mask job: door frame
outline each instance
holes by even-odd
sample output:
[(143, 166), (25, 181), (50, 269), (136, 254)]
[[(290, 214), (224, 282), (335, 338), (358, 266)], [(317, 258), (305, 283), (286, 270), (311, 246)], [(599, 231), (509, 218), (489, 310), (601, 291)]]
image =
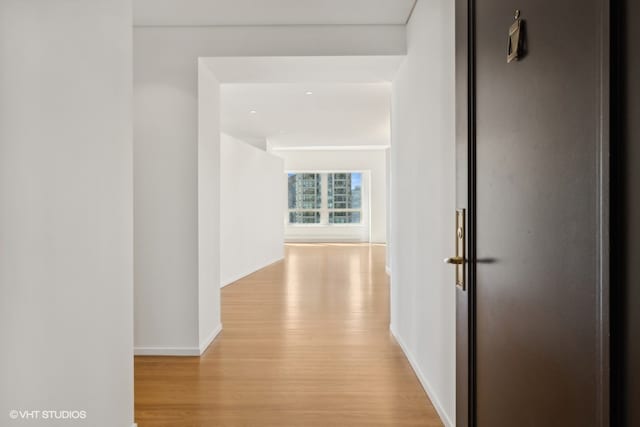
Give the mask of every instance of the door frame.
[[(466, 250), (467, 258), (465, 272), (466, 290), (456, 289), (456, 425), (472, 427), (476, 426), (476, 363), (475, 354), (476, 332), (475, 318), (476, 296), (476, 131), (476, 47), (475, 22), (476, 0), (455, 0), (456, 147), (456, 208), (466, 208)], [(607, 427), (611, 424), (610, 357), (610, 261), (611, 251), (610, 244), (611, 158), (611, 108), (617, 104), (610, 99), (617, 94), (612, 89), (612, 54), (611, 43), (616, 40), (612, 35), (612, 29), (617, 27), (611, 20), (618, 17), (610, 10), (615, 0), (598, 0), (599, 25), (596, 30), (600, 53), (597, 93), (598, 97), (597, 178), (596, 216), (598, 233), (597, 240), (597, 323), (595, 332), (598, 363), (598, 370), (595, 374), (598, 393), (596, 426)]]

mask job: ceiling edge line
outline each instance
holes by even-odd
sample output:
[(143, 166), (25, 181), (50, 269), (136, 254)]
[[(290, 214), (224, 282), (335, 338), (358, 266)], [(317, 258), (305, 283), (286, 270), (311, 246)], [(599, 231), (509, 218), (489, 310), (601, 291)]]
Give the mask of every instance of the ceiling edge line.
[(408, 25), (409, 22), (411, 18), (416, 7), (417, 3), (418, 0), (414, 0), (413, 4), (408, 15), (404, 25)]
[(364, 151), (385, 150), (391, 147), (389, 145), (353, 145), (349, 146), (276, 146), (269, 149), (272, 151)]
[[(222, 25), (210, 24), (139, 24), (133, 23), (133, 28), (232, 28), (255, 27), (265, 27), (269, 28), (274, 27), (353, 27), (401, 27), (406, 26), (407, 19), (406, 23), (401, 22), (395, 23), (342, 23), (338, 24), (322, 23), (304, 24), (306, 23), (286, 24), (226, 24)], [(410, 18), (412, 12), (415, 7), (415, 2), (408, 17)]]

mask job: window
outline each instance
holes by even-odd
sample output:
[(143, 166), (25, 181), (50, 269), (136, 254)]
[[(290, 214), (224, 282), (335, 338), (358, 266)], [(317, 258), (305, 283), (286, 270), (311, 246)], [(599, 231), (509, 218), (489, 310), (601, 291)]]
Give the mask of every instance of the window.
[(356, 172), (334, 172), (330, 173), (288, 173), (288, 194), (289, 224), (322, 224), (326, 225), (341, 224), (360, 224), (362, 220), (362, 173)]
[(321, 217), (321, 212), (322, 196), (321, 192), (322, 188), (320, 174), (310, 173), (288, 173), (288, 196), (289, 222), (293, 224), (316, 224), (320, 223)]
[(362, 173), (329, 173), (327, 178), (328, 184), (328, 224), (360, 223), (361, 219)]

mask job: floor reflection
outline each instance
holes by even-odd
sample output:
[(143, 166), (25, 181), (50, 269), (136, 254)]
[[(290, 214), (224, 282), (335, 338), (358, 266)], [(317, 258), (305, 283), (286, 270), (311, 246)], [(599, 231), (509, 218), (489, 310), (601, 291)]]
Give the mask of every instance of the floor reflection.
[(364, 426), (441, 426), (440, 421), (402, 352), (389, 333), (389, 286), (385, 268), (385, 247), (381, 245), (357, 244), (296, 244), (287, 246), (285, 259), (222, 289), (222, 313), (223, 331), (202, 358), (137, 357), (135, 362), (136, 420), (140, 426), (329, 426), (333, 425)]

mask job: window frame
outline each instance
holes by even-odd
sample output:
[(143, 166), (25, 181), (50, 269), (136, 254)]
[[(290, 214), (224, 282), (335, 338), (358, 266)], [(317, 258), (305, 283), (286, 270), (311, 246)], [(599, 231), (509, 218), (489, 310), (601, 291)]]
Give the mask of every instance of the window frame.
[[(368, 209), (365, 205), (365, 199), (369, 204), (369, 197), (365, 197), (365, 192), (368, 191), (368, 171), (360, 170), (287, 170), (284, 175), (287, 177), (291, 174), (319, 174), (320, 178), (321, 202), (320, 209), (289, 209), (288, 200), (288, 184), (287, 187), (287, 203), (285, 217), (285, 222), (287, 227), (365, 227), (368, 223), (365, 219), (365, 215)], [(361, 203), (360, 208), (328, 208), (328, 180), (329, 174), (339, 174), (341, 173), (356, 174), (361, 174)], [(330, 213), (337, 212), (360, 212), (360, 221), (356, 223), (333, 223), (329, 222)], [(320, 223), (296, 223), (290, 222), (290, 213), (293, 212), (320, 212)]]

